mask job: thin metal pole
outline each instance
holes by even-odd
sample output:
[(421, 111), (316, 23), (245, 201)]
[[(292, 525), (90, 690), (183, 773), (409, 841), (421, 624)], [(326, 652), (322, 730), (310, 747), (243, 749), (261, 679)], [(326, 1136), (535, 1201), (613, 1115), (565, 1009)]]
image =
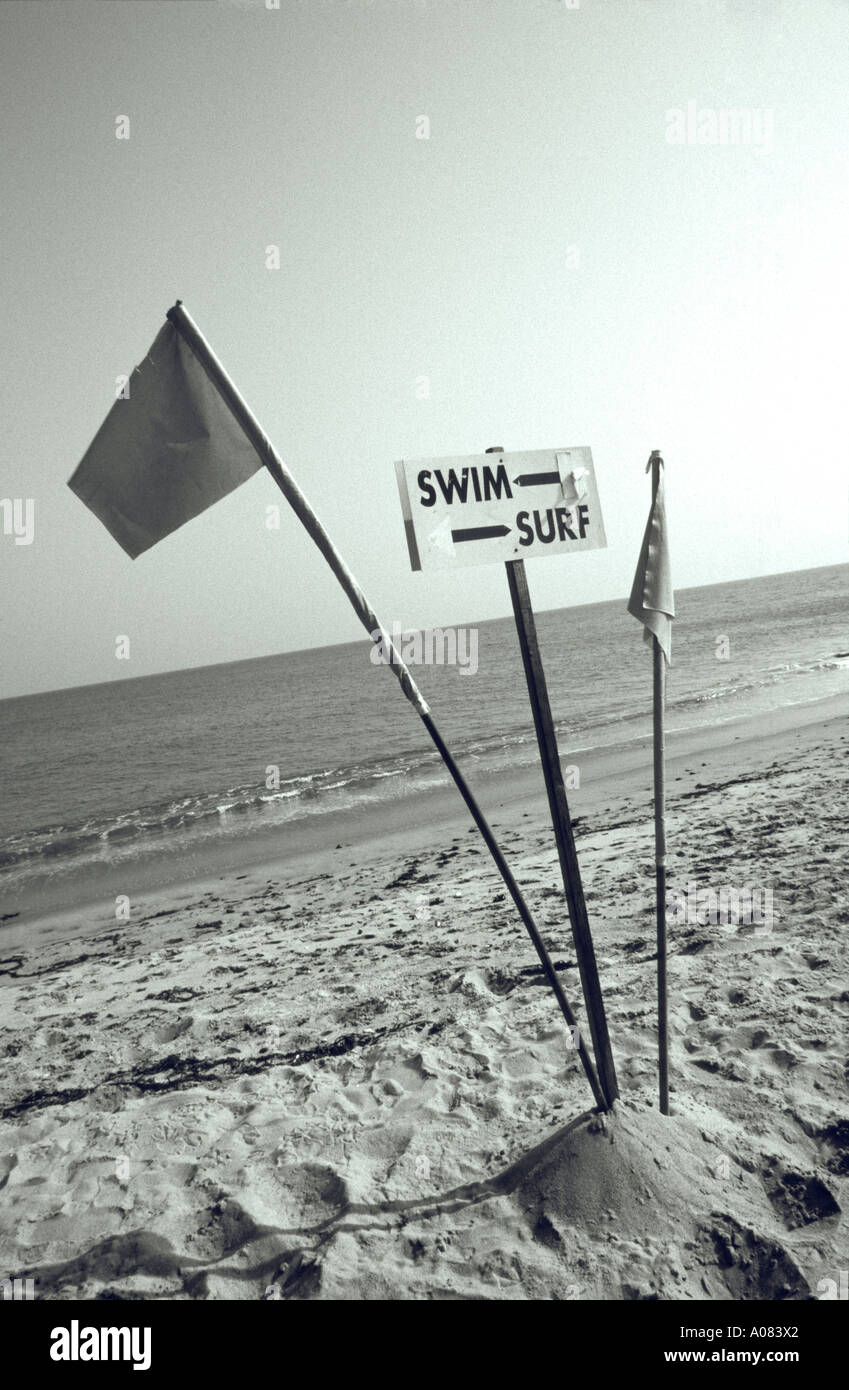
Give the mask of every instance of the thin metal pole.
[[(665, 774), (665, 728), (664, 724), (666, 671), (665, 655), (656, 636), (653, 636), (653, 749), (657, 957), (659, 1102), (661, 1114), (669, 1115), (667, 951), (666, 904)], [(660, 455), (655, 452), (652, 456), (652, 506), (658, 490), (661, 462)]]
[(609, 1106), (618, 1097), (618, 1086), (572, 826), (564, 784), (553, 719), (523, 560), (506, 561), (507, 575), (535, 727), (569, 915), (599, 1077)]
[(183, 305), (179, 300), (166, 316), (186, 341), (292, 508), (327, 561), (372, 640), (380, 638), (392, 669), (404, 693), (416, 709), (469, 809), (527, 929), (567, 1024), (597, 1105), (603, 1111), (607, 1106), (593, 1063), (583, 1043), (575, 1018), (543, 941), (521, 892), (484, 816), (455, 761), (446, 746), (431, 716), (429, 708), (400, 655), (306, 499), (219, 361)]

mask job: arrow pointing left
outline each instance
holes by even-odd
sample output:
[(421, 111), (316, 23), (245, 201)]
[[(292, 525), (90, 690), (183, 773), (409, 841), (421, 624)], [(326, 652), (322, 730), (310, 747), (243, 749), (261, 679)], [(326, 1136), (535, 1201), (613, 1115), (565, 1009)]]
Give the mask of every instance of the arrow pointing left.
[(556, 472), (541, 473), (521, 475), (513, 479), (513, 483), (518, 486), (525, 487), (534, 487), (560, 483), (560, 475)]

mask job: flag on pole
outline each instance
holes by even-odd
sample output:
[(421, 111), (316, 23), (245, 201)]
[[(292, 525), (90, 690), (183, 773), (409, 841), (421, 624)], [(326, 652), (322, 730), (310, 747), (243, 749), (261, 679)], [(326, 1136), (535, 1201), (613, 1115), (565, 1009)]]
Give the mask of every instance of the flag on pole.
[(399, 652), (301, 490), (179, 299), (143, 362), (131, 375), (129, 398), (117, 400), (68, 485), (97, 516), (132, 559), (240, 485), (264, 465), (324, 557), (373, 642), (379, 638), (404, 695), (416, 709), (469, 810), (531, 938), (567, 1024), (599, 1110), (609, 1108), (592, 1061), (542, 937), (501, 850), (473, 794), (431, 717), (430, 709)]
[(144, 360), (131, 373), (128, 398), (117, 398), (68, 485), (100, 520), (132, 559), (240, 486), (264, 465), (183, 337), (169, 320), (165, 322)]
[[(671, 662), (672, 620), (675, 614), (668, 545), (663, 482), (662, 459), (658, 457), (658, 479), (644, 536), (627, 611), (644, 624), (646, 641), (656, 637), (667, 662)], [(648, 472), (658, 451), (654, 451), (647, 466)]]
[(671, 658), (671, 623), (675, 612), (669, 559), (663, 487), (663, 461), (659, 450), (653, 450), (646, 469), (652, 473), (652, 502), (627, 611), (644, 624), (644, 636), (652, 645), (653, 667), (653, 759), (657, 951), (659, 1104), (662, 1115), (670, 1114), (666, 899), (665, 756), (665, 731), (666, 667)]

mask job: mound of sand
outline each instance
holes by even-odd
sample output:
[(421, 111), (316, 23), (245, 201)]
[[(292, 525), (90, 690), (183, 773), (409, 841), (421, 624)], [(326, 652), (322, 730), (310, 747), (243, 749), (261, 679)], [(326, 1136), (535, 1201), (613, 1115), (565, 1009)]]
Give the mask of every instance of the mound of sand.
[[(528, 1218), (535, 1238), (562, 1253), (590, 1234), (596, 1243), (602, 1235), (608, 1248), (599, 1296), (641, 1299), (722, 1298), (782, 1299), (812, 1297), (810, 1286), (786, 1249), (769, 1231), (775, 1227), (759, 1178), (739, 1167), (733, 1177), (707, 1137), (684, 1117), (662, 1117), (656, 1110), (618, 1102), (611, 1116), (580, 1122), (550, 1144), (545, 1156), (524, 1173), (513, 1195)], [(749, 1224), (756, 1212), (760, 1233)]]

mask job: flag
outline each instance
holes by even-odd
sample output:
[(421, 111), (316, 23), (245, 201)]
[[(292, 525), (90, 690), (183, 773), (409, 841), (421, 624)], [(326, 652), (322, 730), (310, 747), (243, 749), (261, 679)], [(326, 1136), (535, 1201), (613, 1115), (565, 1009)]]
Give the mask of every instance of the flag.
[(169, 320), (163, 325), (146, 357), (130, 375), (128, 397), (117, 399), (68, 484), (133, 559), (236, 488), (261, 468), (263, 463), (182, 335)]
[(671, 662), (671, 638), (672, 620), (675, 614), (668, 545), (663, 483), (662, 461), (658, 474), (658, 482), (645, 532), (627, 611), (644, 624), (646, 641), (656, 636), (667, 662)]

